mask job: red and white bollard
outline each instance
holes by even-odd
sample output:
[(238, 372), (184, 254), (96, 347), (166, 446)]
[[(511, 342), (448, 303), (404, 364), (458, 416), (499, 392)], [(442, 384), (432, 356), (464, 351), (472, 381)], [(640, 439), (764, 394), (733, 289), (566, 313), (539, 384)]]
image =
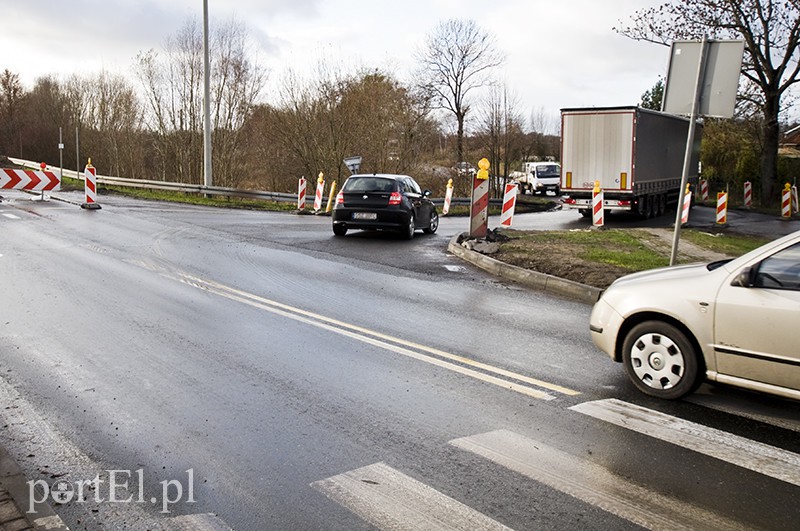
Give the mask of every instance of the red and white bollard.
[(297, 206), (298, 210), (305, 210), (306, 200), (307, 183), (305, 177), (300, 177), (298, 185), (298, 193)]
[(687, 185), (686, 190), (683, 201), (681, 223), (684, 224), (688, 223), (690, 207), (691, 205), (691, 198), (692, 196), (689, 184)]
[(791, 218), (792, 214), (792, 194), (791, 185), (787, 182), (782, 192), (781, 215), (783, 219), (787, 219)]
[(474, 238), (486, 238), (488, 231), (489, 177), (488, 171), (490, 167), (489, 159), (483, 158), (478, 162), (479, 170), (473, 178), (473, 187), (471, 203), (470, 236)]
[(446, 191), (442, 213), (444, 215), (448, 215), (453, 195), (453, 180), (449, 179), (447, 184)]
[(85, 202), (80, 206), (83, 208), (92, 210), (102, 208), (97, 202), (96, 174), (96, 170), (91, 163), (91, 159), (90, 157), (84, 171), (85, 187)]
[(727, 222), (728, 195), (727, 192), (718, 192), (717, 196), (716, 219), (716, 223), (722, 225), (726, 224)]
[(516, 199), (518, 192), (518, 187), (516, 183), (512, 184), (506, 184), (505, 187), (503, 202), (501, 213), (501, 218), (500, 225), (507, 227), (511, 227), (515, 208)]
[(319, 211), (322, 207), (323, 194), (324, 186), (324, 175), (321, 171), (318, 176), (315, 198), (314, 203), (314, 210)]
[(744, 208), (752, 208), (752, 185), (750, 181), (746, 181), (744, 184)]
[(596, 227), (604, 227), (604, 195), (599, 181), (595, 181), (592, 198), (593, 226)]
[(700, 181), (700, 186), (701, 200), (704, 202), (708, 200), (709, 196), (708, 181), (704, 179)]

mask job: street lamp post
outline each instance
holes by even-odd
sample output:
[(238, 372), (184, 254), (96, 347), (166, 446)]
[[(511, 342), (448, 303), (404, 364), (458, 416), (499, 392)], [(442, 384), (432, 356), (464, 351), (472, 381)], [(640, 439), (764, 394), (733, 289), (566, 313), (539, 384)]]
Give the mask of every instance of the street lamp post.
[(209, 40), (208, 0), (203, 0), (203, 15), (204, 21), (203, 34), (204, 56), (204, 102), (203, 106), (204, 110), (204, 185), (209, 188), (213, 183), (212, 175), (211, 130), (210, 93), (210, 79)]

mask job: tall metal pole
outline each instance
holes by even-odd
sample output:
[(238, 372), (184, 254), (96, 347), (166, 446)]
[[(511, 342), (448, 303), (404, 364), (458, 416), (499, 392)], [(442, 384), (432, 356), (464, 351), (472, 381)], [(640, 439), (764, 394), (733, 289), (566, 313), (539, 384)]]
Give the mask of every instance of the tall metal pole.
[(204, 34), (203, 32), (204, 54), (204, 159), (204, 183), (206, 187), (211, 187), (213, 182), (212, 175), (211, 131), (210, 92), (210, 79), (209, 40), (208, 0), (203, 0)]
[(63, 150), (64, 148), (62, 132), (62, 127), (59, 127), (59, 148), (60, 170), (59, 179), (63, 184)]
[(701, 50), (695, 86), (694, 100), (693, 100), (683, 167), (675, 224), (670, 260), (670, 267), (675, 264), (677, 257), (680, 236), (683, 206), (686, 199), (685, 195), (691, 163), (696, 125), (700, 100), (704, 78), (705, 67), (708, 45), (706, 36), (704, 36), (701, 45)]
[(79, 126), (76, 126), (76, 179), (80, 179), (80, 161), (79, 140)]

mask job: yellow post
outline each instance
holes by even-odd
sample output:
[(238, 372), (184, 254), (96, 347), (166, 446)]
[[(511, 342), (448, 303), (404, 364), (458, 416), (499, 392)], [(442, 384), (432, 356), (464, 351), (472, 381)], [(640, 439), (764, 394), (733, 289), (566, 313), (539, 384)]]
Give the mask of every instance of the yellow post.
[(452, 200), (453, 190), (453, 180), (451, 177), (448, 181), (446, 188), (446, 192), (444, 202), (442, 213), (443, 215), (447, 215), (449, 213), (450, 205)]
[(330, 191), (325, 211), (327, 213), (331, 212), (332, 204), (332, 202), (335, 196), (335, 193), (337, 185), (336, 181), (333, 181), (331, 185)]

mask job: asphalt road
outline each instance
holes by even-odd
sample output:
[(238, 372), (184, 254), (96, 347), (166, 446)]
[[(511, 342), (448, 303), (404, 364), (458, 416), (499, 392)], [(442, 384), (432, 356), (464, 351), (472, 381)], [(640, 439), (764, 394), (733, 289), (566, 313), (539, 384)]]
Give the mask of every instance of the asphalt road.
[[(187, 529), (226, 525), (236, 529), (500, 529), (756, 528), (789, 529), (800, 519), (800, 407), (795, 403), (709, 386), (685, 402), (658, 402), (634, 392), (622, 370), (592, 347), (587, 326), (590, 307), (503, 283), (445, 253), (448, 237), (467, 228), (465, 219), (444, 219), (437, 234), (406, 241), (389, 235), (358, 233), (334, 239), (328, 218), (171, 205), (101, 195), (102, 211), (88, 212), (64, 202), (33, 203), (23, 193), (5, 192), (0, 208), (0, 273), (3, 283), (0, 311), (0, 441), (41, 490), (84, 486), (86, 501), (53, 506), (71, 529)], [(519, 228), (578, 228), (587, 224), (570, 211), (523, 216), (514, 221)]]

